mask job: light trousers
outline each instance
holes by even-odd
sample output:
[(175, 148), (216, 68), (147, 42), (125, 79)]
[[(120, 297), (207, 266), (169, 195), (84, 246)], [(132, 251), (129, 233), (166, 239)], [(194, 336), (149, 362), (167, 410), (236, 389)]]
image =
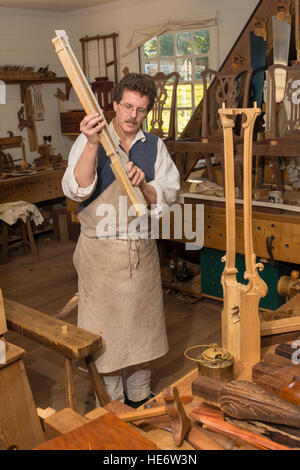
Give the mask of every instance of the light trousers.
[[(151, 393), (151, 370), (147, 368), (147, 364), (142, 364), (137, 366), (133, 366), (107, 374), (101, 374), (111, 401), (116, 400), (123, 402), (125, 398), (124, 392), (129, 400), (134, 401), (140, 401), (148, 397)], [(96, 398), (96, 405), (99, 406), (98, 400)]]

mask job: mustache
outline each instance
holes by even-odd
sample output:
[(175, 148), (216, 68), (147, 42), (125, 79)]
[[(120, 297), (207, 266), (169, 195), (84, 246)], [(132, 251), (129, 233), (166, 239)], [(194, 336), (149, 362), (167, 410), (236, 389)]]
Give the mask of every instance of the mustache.
[(129, 123), (134, 125), (137, 125), (137, 121), (133, 119), (129, 119), (124, 122)]

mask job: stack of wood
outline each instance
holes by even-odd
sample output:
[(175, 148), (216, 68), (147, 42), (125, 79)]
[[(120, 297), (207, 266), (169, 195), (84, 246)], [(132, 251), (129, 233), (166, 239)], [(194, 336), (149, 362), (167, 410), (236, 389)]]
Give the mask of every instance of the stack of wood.
[(199, 376), (193, 381), (192, 388), (193, 395), (200, 397), (207, 402), (192, 410), (191, 415), (194, 419), (210, 429), (220, 432), (228, 437), (237, 439), (263, 449), (300, 448), (300, 354), (299, 341), (298, 345), (282, 344), (277, 347), (274, 354), (269, 354), (265, 356), (264, 360), (254, 365), (252, 371), (252, 382), (243, 380), (234, 380), (227, 383), (211, 377)]

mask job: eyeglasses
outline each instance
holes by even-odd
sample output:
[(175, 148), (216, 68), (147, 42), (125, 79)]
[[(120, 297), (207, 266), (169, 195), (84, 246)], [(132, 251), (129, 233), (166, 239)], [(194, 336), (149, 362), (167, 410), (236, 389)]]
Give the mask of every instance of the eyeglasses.
[(132, 104), (126, 103), (124, 104), (120, 102), (119, 105), (121, 105), (123, 108), (126, 114), (130, 114), (134, 111), (136, 111), (137, 115), (144, 116), (148, 113), (147, 109), (143, 108), (136, 108), (131, 105)]

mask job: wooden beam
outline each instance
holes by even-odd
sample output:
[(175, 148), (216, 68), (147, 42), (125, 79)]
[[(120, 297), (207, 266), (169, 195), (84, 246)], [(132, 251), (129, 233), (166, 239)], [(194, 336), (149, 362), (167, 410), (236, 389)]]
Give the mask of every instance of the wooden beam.
[[(52, 317), (48, 315), (20, 304), (12, 300), (5, 298), (4, 303), (6, 314), (8, 328), (18, 333), (42, 344), (72, 359), (80, 360), (91, 355), (102, 347), (102, 341), (100, 336), (77, 327)], [(64, 328), (67, 324), (67, 335)]]

